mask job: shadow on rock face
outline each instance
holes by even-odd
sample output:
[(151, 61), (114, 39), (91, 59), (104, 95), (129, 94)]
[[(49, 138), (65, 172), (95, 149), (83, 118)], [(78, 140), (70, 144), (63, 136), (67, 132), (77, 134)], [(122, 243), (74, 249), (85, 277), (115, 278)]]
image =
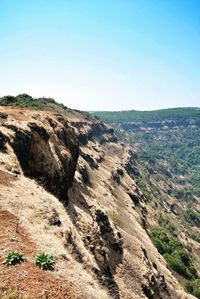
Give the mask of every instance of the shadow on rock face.
[(1, 131), (0, 133), (0, 151), (5, 152), (6, 152), (6, 144), (7, 140), (5, 136)]
[[(123, 247), (121, 234), (111, 224), (108, 217), (104, 211), (97, 209), (92, 205), (88, 205), (84, 195), (87, 195), (87, 185), (80, 185), (75, 178), (74, 184), (69, 193), (70, 199), (68, 209), (67, 211), (70, 218), (79, 233), (86, 248), (94, 258), (97, 266), (89, 269), (94, 273), (101, 285), (102, 285), (108, 290), (112, 297), (118, 299), (120, 298), (119, 289), (114, 277), (117, 266), (123, 262)], [(80, 257), (77, 253), (78, 248), (73, 247), (74, 242), (69, 238), (66, 244), (67, 248), (73, 248), (72, 252), (76, 259)], [(87, 223), (84, 221), (85, 217), (89, 217), (91, 219)]]
[(17, 130), (15, 133), (15, 137), (12, 143), (13, 148), (25, 175), (37, 180), (37, 182), (41, 185), (48, 191), (55, 195), (67, 205), (68, 200), (67, 193), (72, 184), (76, 167), (78, 156), (78, 145), (71, 128), (67, 126), (61, 126), (58, 128), (54, 128), (53, 132), (49, 133), (47, 131), (44, 127), (35, 123), (30, 123), (29, 125), (30, 131), (26, 130)]
[(15, 133), (15, 137), (12, 144), (14, 151), (19, 161), (21, 167), (24, 172), (25, 175), (29, 176), (30, 171), (29, 167), (30, 151), (32, 138), (32, 134), (28, 131), (18, 129)]
[(98, 225), (99, 229), (99, 235), (100, 233), (99, 240), (94, 239), (90, 241), (95, 243), (94, 244), (93, 250), (96, 261), (101, 271), (99, 278), (100, 282), (111, 292), (114, 298), (118, 299), (120, 298), (118, 286), (114, 278), (114, 275), (116, 271), (117, 266), (123, 262), (123, 250), (122, 239), (120, 233), (115, 233), (110, 223), (108, 216), (101, 210), (96, 210), (96, 221)]

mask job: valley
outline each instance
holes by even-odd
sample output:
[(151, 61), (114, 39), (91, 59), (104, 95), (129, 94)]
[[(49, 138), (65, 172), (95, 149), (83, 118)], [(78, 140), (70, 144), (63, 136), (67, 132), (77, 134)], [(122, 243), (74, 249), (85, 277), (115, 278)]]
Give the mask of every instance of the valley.
[[(169, 267), (184, 285), (187, 284), (184, 279), (188, 280), (188, 288), (191, 290), (190, 286), (195, 284), (196, 289), (192, 292), (199, 298), (200, 295), (198, 286), (199, 282), (197, 273), (200, 265), (199, 254), (200, 246), (199, 242), (200, 198), (200, 108), (177, 108), (171, 109), (153, 111), (95, 112), (96, 115), (114, 127), (116, 134), (125, 144), (129, 144), (133, 153), (134, 159), (139, 172), (133, 174), (133, 178), (144, 193), (146, 197), (147, 202), (155, 208), (149, 219), (149, 233), (154, 244), (166, 260)], [(189, 271), (190, 267), (192, 267), (192, 272)], [(186, 256), (187, 261), (183, 262)], [(169, 244), (173, 244), (171, 249)], [(196, 269), (194, 272), (194, 264)]]

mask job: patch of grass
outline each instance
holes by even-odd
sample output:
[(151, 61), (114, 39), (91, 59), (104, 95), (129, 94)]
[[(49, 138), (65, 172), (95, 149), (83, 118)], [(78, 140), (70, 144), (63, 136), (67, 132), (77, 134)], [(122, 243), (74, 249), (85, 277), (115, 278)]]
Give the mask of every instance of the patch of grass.
[(47, 254), (49, 253), (42, 252), (44, 253), (38, 253), (35, 258), (35, 264), (40, 268), (44, 270), (54, 270), (55, 265), (56, 261), (56, 257), (52, 255)]
[(117, 212), (113, 211), (109, 211), (108, 214), (109, 218), (111, 218), (111, 219), (114, 223), (115, 224), (119, 226), (122, 224), (122, 219), (121, 215)]
[(13, 251), (11, 252), (7, 255), (5, 259), (5, 263), (10, 266), (10, 265), (14, 265), (19, 264), (25, 261), (24, 260), (23, 254), (21, 254), (21, 253), (17, 251)]
[(0, 298), (3, 299), (29, 299), (29, 297), (14, 290), (10, 289), (6, 289), (2, 288), (1, 290), (0, 288)]

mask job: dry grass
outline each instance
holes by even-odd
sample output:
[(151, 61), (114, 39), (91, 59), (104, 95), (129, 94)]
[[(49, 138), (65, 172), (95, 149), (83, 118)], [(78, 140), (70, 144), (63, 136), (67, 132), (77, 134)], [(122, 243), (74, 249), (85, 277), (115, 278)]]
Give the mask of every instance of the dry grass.
[(96, 299), (111, 299), (111, 298), (107, 293), (106, 291), (102, 290), (101, 289), (97, 295)]
[(11, 289), (7, 289), (1, 288), (0, 291), (0, 299), (29, 299), (31, 298), (27, 296), (16, 291)]
[(5, 171), (0, 170), (0, 185), (3, 185), (8, 187), (12, 186), (12, 182), (17, 179), (16, 178), (14, 175), (13, 175)]
[(115, 224), (118, 226), (121, 226), (123, 221), (123, 220), (120, 214), (117, 212), (113, 210), (112, 211), (108, 211), (108, 215), (109, 217), (113, 222)]

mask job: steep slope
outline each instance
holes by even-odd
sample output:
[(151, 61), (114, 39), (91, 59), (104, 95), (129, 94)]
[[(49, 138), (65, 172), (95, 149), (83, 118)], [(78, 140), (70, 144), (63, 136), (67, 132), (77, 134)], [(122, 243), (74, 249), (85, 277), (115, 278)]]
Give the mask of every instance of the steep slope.
[[(167, 269), (165, 260), (159, 253), (152, 243), (146, 230), (147, 216), (152, 211), (152, 207), (146, 207), (146, 198), (132, 177), (133, 172), (138, 171), (130, 149), (117, 141), (112, 128), (108, 127), (98, 120), (86, 117), (81, 112), (66, 110), (62, 114), (49, 111), (39, 111), (2, 106), (0, 117), (0, 212), (2, 216), (1, 221), (0, 257), (2, 262), (7, 253), (14, 249), (21, 250), (26, 255), (27, 261), (17, 266), (10, 268), (3, 264), (1, 266), (1, 288), (13, 288), (34, 298), (99, 298), (169, 298), (193, 298), (184, 292), (182, 287), (172, 273)], [(40, 251), (49, 252), (57, 257), (55, 272), (43, 272), (32, 263), (35, 254)], [(13, 275), (17, 278), (12, 279)]]
[[(154, 243), (160, 252), (165, 258), (168, 264), (182, 284), (187, 286), (190, 291), (200, 298), (200, 294), (199, 290), (200, 284), (199, 276), (200, 266), (199, 254), (200, 250), (200, 234), (199, 230), (200, 224), (200, 183), (199, 179), (200, 171), (200, 108), (178, 108), (172, 109), (144, 112), (137, 111), (117, 112), (101, 112), (96, 114), (104, 119), (109, 119), (109, 124), (114, 121), (113, 125), (119, 137), (123, 142), (128, 143), (132, 151), (133, 161), (137, 170), (132, 172), (132, 176), (145, 195), (147, 202), (146, 206), (148, 211), (147, 216), (147, 229)], [(148, 205), (154, 208), (151, 213)], [(170, 242), (176, 244), (170, 247)]]

